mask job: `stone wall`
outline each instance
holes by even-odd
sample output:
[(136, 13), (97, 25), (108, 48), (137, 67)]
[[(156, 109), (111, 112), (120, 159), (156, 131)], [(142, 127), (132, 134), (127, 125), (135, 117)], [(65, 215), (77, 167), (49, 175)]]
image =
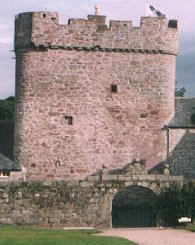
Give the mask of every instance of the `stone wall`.
[(47, 182), (26, 182), (18, 183), (14, 182), (6, 183), (0, 183), (0, 203), (1, 207), (0, 212), (0, 224), (10, 224), (30, 226), (47, 227), (111, 227), (112, 221), (111, 215), (112, 209), (112, 200), (118, 191), (129, 186), (136, 185), (145, 187), (157, 193), (166, 186), (168, 187), (172, 182), (176, 182), (180, 184), (183, 182), (183, 178), (179, 176), (175, 177), (159, 175), (137, 176), (117, 176), (102, 175), (101, 180), (99, 176), (91, 177), (87, 181), (67, 182), (55, 182), (51, 183)]
[[(175, 64), (178, 45), (178, 29), (169, 27), (167, 18), (142, 18), (140, 28), (132, 27), (132, 22), (121, 22), (113, 21), (110, 28), (106, 28), (102, 31), (97, 31), (98, 25), (94, 20), (70, 20), (68, 25), (59, 25), (57, 13), (22, 13), (16, 21), (16, 38), (15, 42), (16, 54), (16, 111), (15, 134), (15, 159), (22, 165), (27, 168), (27, 179), (48, 179), (52, 180), (77, 179), (82, 179), (97, 172), (104, 165), (112, 170), (125, 167), (135, 159), (142, 159), (149, 170), (166, 158), (166, 132), (162, 130), (164, 124), (172, 118), (174, 111)], [(112, 85), (117, 86), (117, 93), (111, 90)], [(31, 18), (31, 25), (29, 33), (29, 18)]]
[(176, 175), (180, 175), (181, 174), (190, 179), (195, 179), (195, 129), (170, 129), (170, 155), (168, 161), (170, 165), (170, 174)]

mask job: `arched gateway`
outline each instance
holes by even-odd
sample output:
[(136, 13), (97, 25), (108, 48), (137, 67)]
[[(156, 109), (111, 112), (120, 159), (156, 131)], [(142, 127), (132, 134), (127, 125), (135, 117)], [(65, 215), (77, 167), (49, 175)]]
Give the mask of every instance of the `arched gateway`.
[(157, 216), (156, 199), (156, 195), (149, 189), (144, 187), (136, 186), (131, 186), (118, 191), (114, 197), (112, 203), (112, 228), (123, 227), (153, 227), (157, 226)]

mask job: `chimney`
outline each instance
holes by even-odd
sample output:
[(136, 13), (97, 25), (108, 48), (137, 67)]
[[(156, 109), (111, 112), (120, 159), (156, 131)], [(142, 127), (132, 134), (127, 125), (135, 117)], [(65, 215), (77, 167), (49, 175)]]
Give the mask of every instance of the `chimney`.
[(97, 4), (95, 7), (95, 15), (88, 15), (88, 19), (89, 21), (93, 21), (96, 22), (97, 26), (97, 31), (105, 31), (107, 29), (106, 20), (106, 16), (100, 15), (99, 14), (99, 7)]

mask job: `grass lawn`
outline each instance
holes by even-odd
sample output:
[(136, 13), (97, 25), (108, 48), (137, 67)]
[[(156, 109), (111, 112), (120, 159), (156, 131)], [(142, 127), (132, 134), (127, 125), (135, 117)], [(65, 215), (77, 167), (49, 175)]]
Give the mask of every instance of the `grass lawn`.
[(195, 232), (195, 225), (193, 224), (189, 224), (185, 226), (180, 226), (174, 227), (177, 229), (185, 230), (193, 232)]
[(97, 232), (93, 230), (80, 230), (65, 231), (61, 230), (41, 229), (36, 229), (19, 227), (7, 226), (0, 226), (0, 245), (135, 245), (135, 243), (130, 242), (127, 240), (121, 238), (105, 237), (94, 236), (93, 234)]
[(195, 232), (195, 225), (189, 224), (191, 225), (187, 225), (186, 227), (183, 228), (186, 230), (193, 232)]

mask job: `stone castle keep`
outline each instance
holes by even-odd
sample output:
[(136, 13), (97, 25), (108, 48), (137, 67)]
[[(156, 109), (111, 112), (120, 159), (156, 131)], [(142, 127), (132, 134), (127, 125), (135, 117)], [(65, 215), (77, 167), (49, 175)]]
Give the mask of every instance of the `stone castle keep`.
[(21, 13), (16, 17), (15, 36), (16, 66), (16, 104), (15, 137), (14, 153), (16, 161), (27, 169), (27, 179), (36, 180), (57, 180), (82, 179), (99, 172), (103, 165), (109, 170), (119, 170), (129, 166), (136, 158), (144, 163), (147, 170), (153, 169), (158, 165), (167, 160), (167, 131), (163, 128), (174, 116), (174, 99), (176, 58), (178, 51), (178, 23), (174, 20), (169, 20), (165, 17), (142, 17), (140, 27), (133, 27), (132, 21), (111, 21), (109, 28), (106, 24), (106, 17), (101, 15), (89, 15), (87, 19), (70, 19), (67, 25), (59, 25), (58, 13), (48, 12)]
[(70, 19), (67, 25), (60, 25), (57, 13), (46, 12), (21, 13), (16, 17), (15, 34), (16, 72), (16, 102), (14, 140), (14, 163), (0, 154), (0, 168), (3, 164), (10, 167), (9, 171), (19, 171), (22, 166), (23, 171), (11, 174), (6, 180), (10, 180), (0, 186), (0, 224), (10, 224), (49, 227), (143, 227), (165, 225), (165, 220), (158, 215), (157, 196), (168, 187), (176, 185), (180, 187), (187, 181), (195, 178), (195, 98), (174, 98), (176, 57), (178, 52), (178, 22), (164, 17), (142, 17), (140, 27), (134, 27), (131, 21), (111, 21), (109, 28), (106, 24), (106, 17), (99, 15), (89, 15), (87, 19)]

